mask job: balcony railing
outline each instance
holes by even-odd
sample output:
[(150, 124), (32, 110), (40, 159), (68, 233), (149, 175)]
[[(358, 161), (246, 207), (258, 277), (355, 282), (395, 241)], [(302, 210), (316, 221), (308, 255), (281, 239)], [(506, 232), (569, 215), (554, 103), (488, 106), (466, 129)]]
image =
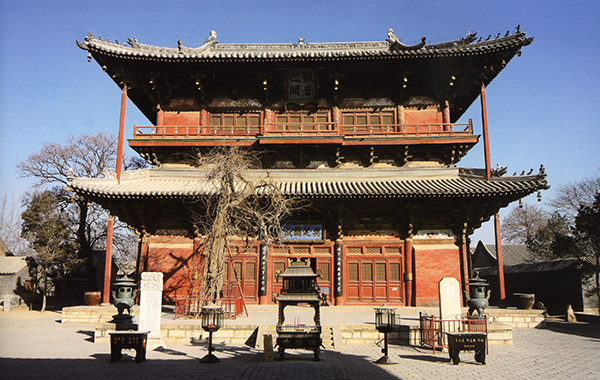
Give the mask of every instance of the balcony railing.
[(296, 135), (305, 136), (353, 136), (408, 137), (446, 136), (463, 135), (467, 136), (473, 134), (472, 120), (467, 123), (436, 123), (405, 125), (391, 124), (343, 125), (336, 123), (269, 123), (259, 126), (134, 126), (134, 139), (182, 139), (205, 138), (234, 138), (266, 136), (292, 136)]

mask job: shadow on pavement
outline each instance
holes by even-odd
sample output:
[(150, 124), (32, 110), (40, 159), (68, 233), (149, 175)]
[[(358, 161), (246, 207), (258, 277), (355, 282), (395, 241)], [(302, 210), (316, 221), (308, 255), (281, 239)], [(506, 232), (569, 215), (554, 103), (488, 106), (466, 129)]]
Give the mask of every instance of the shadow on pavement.
[(560, 333), (571, 334), (593, 339), (596, 340), (600, 340), (600, 327), (592, 324), (584, 323), (580, 323), (558, 322), (552, 321), (554, 322), (547, 322), (545, 329), (555, 332)]
[(88, 337), (84, 340), (88, 342), (94, 343), (95, 332), (93, 331), (82, 330), (78, 330), (77, 333), (80, 334), (87, 336)]
[(168, 379), (191, 378), (200, 376), (204, 379), (293, 379), (297, 378), (330, 379), (370, 379), (393, 380), (398, 378), (372, 362), (373, 358), (362, 356), (345, 354), (335, 351), (323, 351), (319, 362), (312, 361), (312, 353), (298, 350), (291, 350), (284, 361), (264, 362), (262, 353), (248, 349), (240, 349), (231, 347), (227, 350), (217, 353), (222, 362), (214, 364), (202, 364), (199, 359), (205, 354), (205, 350), (199, 350), (197, 358), (181, 351), (168, 349), (148, 351), (147, 360), (137, 364), (134, 359), (135, 351), (124, 351), (121, 361), (110, 364), (110, 354), (106, 353), (93, 354), (87, 359), (38, 359), (0, 358), (1, 378), (19, 378), (48, 380), (71, 378), (88, 380), (112, 378), (154, 379)]

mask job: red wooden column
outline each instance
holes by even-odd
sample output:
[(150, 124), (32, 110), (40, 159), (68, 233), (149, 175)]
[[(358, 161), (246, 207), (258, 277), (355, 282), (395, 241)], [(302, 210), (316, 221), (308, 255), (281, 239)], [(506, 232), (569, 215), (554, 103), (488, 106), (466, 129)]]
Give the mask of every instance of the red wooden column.
[(124, 129), (126, 111), (127, 95), (127, 86), (128, 85), (124, 84), (122, 93), (121, 102), (120, 118), (119, 129), (118, 142), (117, 153), (116, 174), (118, 182), (120, 185), (121, 169), (122, 171), (123, 151)]
[[(105, 269), (104, 280), (103, 303), (106, 304), (110, 303), (111, 272), (112, 264), (112, 251), (114, 228), (114, 218), (110, 214), (107, 227), (107, 241), (106, 248)], [(116, 175), (118, 183), (120, 184), (123, 156), (123, 146), (124, 130), (125, 116), (127, 97), (127, 85), (124, 84), (122, 93), (121, 102), (120, 119), (116, 163)]]
[[(485, 85), (482, 83), (481, 90), (481, 104), (482, 120), (484, 139), (484, 154), (486, 174), (487, 179), (489, 180), (491, 176), (491, 167), (488, 126), (487, 113), (487, 107), (485, 91)], [(496, 213), (494, 218), (495, 220), (495, 239), (497, 258), (499, 287), (500, 291), (500, 298), (505, 299), (505, 287), (502, 252), (500, 222), (498, 213)]]
[(499, 215), (497, 212), (494, 216), (495, 228), (495, 240), (497, 257), (498, 279), (499, 283), (500, 299), (502, 300), (506, 298), (504, 273), (503, 266), (503, 260), (501, 240), (501, 236), (500, 221)]
[(405, 306), (415, 306), (413, 299), (414, 296), (413, 291), (414, 282), (413, 263), (414, 258), (412, 240), (412, 234), (404, 240), (405, 262), (404, 280), (405, 282)]
[(463, 305), (466, 305), (467, 300), (464, 295), (464, 291), (469, 291), (467, 284), (470, 276), (469, 269), (469, 257), (470, 253), (467, 246), (466, 239), (467, 239), (466, 234), (462, 233), (460, 237), (459, 252), (460, 256), (461, 272), (461, 279), (463, 294)]
[(140, 239), (138, 249), (138, 253), (136, 269), (136, 281), (139, 281), (141, 277), (141, 273), (147, 270), (148, 263), (149, 243), (149, 236), (144, 229), (140, 234)]
[(450, 108), (448, 100), (446, 100), (442, 106), (443, 107), (442, 112), (443, 124), (443, 131), (451, 131), (452, 127), (450, 123)]
[(489, 180), (491, 173), (490, 155), (489, 138), (488, 126), (487, 111), (487, 107), (485, 90), (485, 86), (482, 82), (481, 91), (481, 105), (482, 119), (484, 150), (484, 155), (486, 175), (487, 179)]
[(110, 304), (111, 273), (112, 269), (112, 257), (113, 235), (114, 219), (112, 215), (109, 215), (108, 221), (107, 232), (106, 252), (105, 263), (104, 280), (103, 295), (102, 304)]

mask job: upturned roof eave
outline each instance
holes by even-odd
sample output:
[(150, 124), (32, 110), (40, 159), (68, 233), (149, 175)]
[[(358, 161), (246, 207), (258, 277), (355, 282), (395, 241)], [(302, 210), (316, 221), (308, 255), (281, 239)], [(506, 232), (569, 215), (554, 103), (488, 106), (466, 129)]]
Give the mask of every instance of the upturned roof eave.
[[(256, 171), (253, 175), (264, 173), (273, 173), (274, 182), (278, 185), (284, 196), (310, 198), (473, 198), (505, 196), (520, 197), (548, 187), (544, 173), (520, 177), (483, 179), (471, 177), (460, 177), (458, 170), (438, 171), (431, 171), (428, 177), (426, 171), (411, 177), (410, 171), (382, 170), (377, 171), (361, 170), (335, 170), (287, 171), (271, 171)], [(95, 198), (145, 198), (197, 198), (215, 194), (215, 187), (205, 181), (201, 170), (185, 169), (169, 172), (158, 169), (145, 169), (139, 173), (130, 173), (130, 178), (123, 178), (119, 184), (115, 179), (95, 178), (71, 178), (69, 184), (72, 190), (84, 196)]]
[(518, 49), (529, 44), (533, 38), (527, 38), (523, 32), (517, 33), (482, 42), (470, 42), (463, 40), (459, 40), (441, 44), (425, 45), (417, 49), (394, 49), (392, 44), (386, 41), (370, 42), (324, 43), (290, 44), (220, 44), (215, 41), (207, 43), (197, 48), (189, 48), (180, 45), (177, 49), (143, 44), (130, 40), (130, 46), (113, 43), (97, 39), (90, 35), (83, 42), (77, 41), (77, 45), (82, 49), (88, 51), (94, 55), (98, 54), (119, 59), (154, 60), (165, 62), (232, 61), (240, 62), (271, 61), (278, 61), (294, 59), (313, 60), (330, 60), (364, 58), (374, 59), (407, 58), (431, 58), (473, 56), (492, 53), (503, 50)]

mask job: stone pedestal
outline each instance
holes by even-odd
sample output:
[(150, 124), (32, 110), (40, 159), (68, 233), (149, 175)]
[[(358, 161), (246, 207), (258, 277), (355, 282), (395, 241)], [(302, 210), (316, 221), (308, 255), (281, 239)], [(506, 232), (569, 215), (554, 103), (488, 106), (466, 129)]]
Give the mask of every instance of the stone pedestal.
[(140, 293), (140, 303), (139, 326), (139, 331), (149, 331), (147, 345), (151, 349), (161, 346), (165, 346), (161, 332), (162, 295), (163, 285), (163, 274), (159, 272), (144, 272), (141, 274)]

